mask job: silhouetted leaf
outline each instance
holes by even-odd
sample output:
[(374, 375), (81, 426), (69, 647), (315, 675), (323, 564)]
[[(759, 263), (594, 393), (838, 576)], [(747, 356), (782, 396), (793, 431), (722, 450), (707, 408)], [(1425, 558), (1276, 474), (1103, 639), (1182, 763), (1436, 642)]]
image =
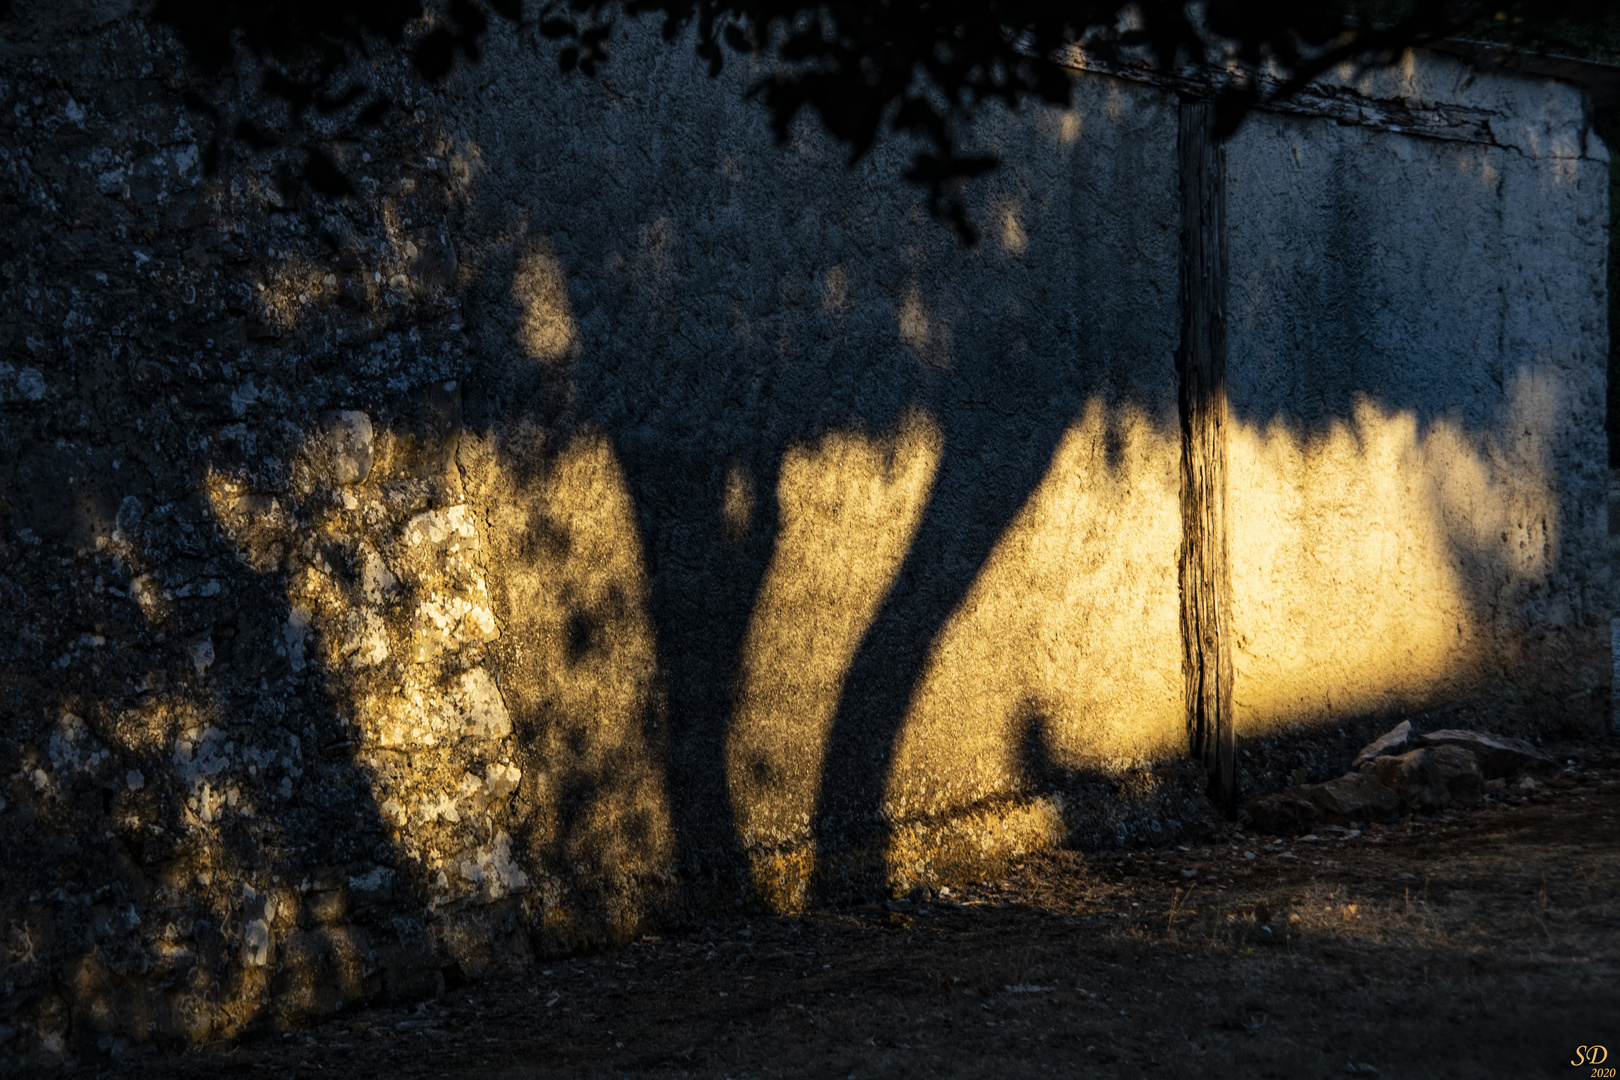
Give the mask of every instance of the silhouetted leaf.
[[(1049, 57), (1054, 49), (1080, 44), (1091, 58), (1175, 67), (1230, 56), (1282, 78), (1265, 84), (1264, 93), (1286, 96), (1343, 61), (1387, 63), (1415, 44), (1466, 31), (1524, 47), (1560, 41), (1569, 26), (1603, 26), (1606, 39), (1620, 40), (1620, 14), (1598, 0), (1325, 0), (1308, 5), (1278, 0), (1135, 0), (888, 0), (884, 2), (781, 0), (553, 0), (541, 6), (537, 24), (523, 24), (523, 0), (434, 0), (444, 21), (415, 43), (410, 57), (424, 80), (445, 79), (460, 56), (477, 63), (491, 15), (538, 31), (534, 39), (559, 41), (558, 70), (593, 75), (609, 60), (605, 43), (620, 18), (658, 14), (666, 44), (695, 29), (692, 47), (712, 77), (723, 71), (727, 52), (760, 57), (772, 74), (747, 91), (767, 109), (775, 138), (782, 142), (807, 108), (858, 162), (885, 134), (908, 133), (925, 143), (906, 176), (929, 191), (929, 204), (959, 232), (961, 203), (954, 186), (981, 172), (981, 159), (958, 147), (952, 132), (965, 132), (986, 98), (1013, 108), (1028, 100), (1067, 105), (1073, 76)], [(172, 27), (194, 62), (205, 72), (221, 72), (240, 54), (261, 69), (262, 92), (287, 103), (297, 125), (306, 109), (332, 114), (348, 107), (365, 83), (349, 65), (381, 39), (400, 44), (428, 11), (423, 0), (153, 0), (151, 18)], [(1217, 131), (1227, 136), (1263, 100), (1261, 83), (1253, 82), (1220, 93)], [(238, 136), (260, 150), (276, 141), (257, 129), (238, 127)], [(362, 127), (380, 121), (388, 105), (378, 100), (355, 119)]]
[(394, 103), (388, 98), (378, 98), (366, 106), (355, 118), (356, 123), (363, 126), (371, 126), (376, 124), (385, 116)]
[(1225, 139), (1235, 132), (1243, 120), (1258, 102), (1259, 93), (1252, 83), (1244, 86), (1228, 88), (1216, 98), (1216, 116), (1214, 134), (1217, 139)]
[(201, 151), (200, 162), (203, 176), (210, 177), (217, 175), (221, 153), (221, 140), (216, 130), (215, 135), (206, 141)]
[(336, 197), (352, 194), (353, 188), (336, 163), (324, 149), (312, 148), (308, 153), (304, 170), (304, 180), (314, 191), (329, 197)]
[(358, 85), (353, 85), (335, 97), (324, 93), (319, 95), (316, 100), (317, 111), (324, 115), (329, 115), (338, 111), (349, 105), (365, 92), (364, 88)]
[(233, 135), (255, 149), (265, 149), (275, 145), (277, 140), (270, 134), (248, 120), (239, 120), (233, 130)]
[(182, 99), (188, 108), (213, 118), (218, 118), (218, 111), (212, 103), (208, 101), (195, 91), (188, 89), (182, 93)]
[(457, 25), (463, 37), (475, 38), (487, 30), (487, 18), (481, 8), (468, 0), (450, 0), (450, 17)]
[(438, 81), (448, 75), (453, 63), (454, 39), (448, 29), (440, 27), (426, 36), (418, 43), (414, 58), (415, 67), (425, 80)]
[(307, 106), (313, 96), (314, 88), (313, 83), (293, 80), (274, 68), (266, 68), (263, 78), (263, 87), (265, 91), (287, 102), (295, 113)]

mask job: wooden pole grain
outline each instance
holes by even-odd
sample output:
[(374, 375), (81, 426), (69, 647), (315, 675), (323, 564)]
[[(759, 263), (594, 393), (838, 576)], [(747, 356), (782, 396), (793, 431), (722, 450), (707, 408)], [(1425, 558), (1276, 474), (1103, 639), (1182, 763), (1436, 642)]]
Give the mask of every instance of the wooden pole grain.
[(1213, 100), (1183, 100), (1179, 115), (1178, 155), (1181, 187), (1181, 245), (1179, 266), (1180, 340), (1176, 358), (1181, 444), (1180, 493), (1182, 528), (1179, 568), (1186, 716), (1190, 752), (1204, 762), (1209, 776), (1209, 795), (1229, 817), (1237, 810), (1232, 692), (1233, 679), (1226, 515), (1227, 438), (1226, 327), (1227, 268), (1224, 149), (1214, 136), (1215, 108)]

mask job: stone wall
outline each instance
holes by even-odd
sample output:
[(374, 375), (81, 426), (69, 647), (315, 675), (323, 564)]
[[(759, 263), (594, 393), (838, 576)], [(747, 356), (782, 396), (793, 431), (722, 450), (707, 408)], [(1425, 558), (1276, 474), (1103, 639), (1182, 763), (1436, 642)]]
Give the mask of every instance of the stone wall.
[[(42, 1056), (151, 1038), (181, 1042), (300, 1022), (362, 1000), (428, 994), (453, 981), (740, 903), (777, 907), (981, 875), (1034, 846), (1172, 836), (1205, 812), (1184, 746), (1178, 619), (1175, 95), (1136, 82), (1079, 75), (1074, 109), (988, 117), (978, 136), (1007, 161), (974, 195), (984, 243), (958, 247), (897, 179), (906, 148), (888, 145), (854, 168), (808, 126), (780, 149), (740, 92), (757, 71), (706, 79), (689, 53), (631, 34), (599, 79), (558, 80), (549, 57), (497, 35), (484, 61), (431, 93), (386, 55), (369, 75), (407, 102), (374, 137), (328, 141), (357, 190), (339, 199), (282, 190), (283, 155), (232, 144), (207, 174), (208, 118), (182, 106), (187, 90), (268, 127), (275, 111), (239, 85), (198, 83), (167, 39), (116, 3), (22, 8), (0, 38), (0, 197), (11, 218), (0, 251), (0, 673), (6, 738), (0, 745), (0, 1054)], [(1263, 115), (1232, 142), (1233, 504), (1239, 693), (1250, 783), (1296, 767), (1283, 742), (1418, 708), (1530, 734), (1593, 732), (1609, 696), (1601, 522), (1604, 152), (1580, 133), (1579, 95), (1552, 84), (1484, 77), (1480, 109), (1505, 121), (1535, 112), (1540, 133), (1485, 146)]]

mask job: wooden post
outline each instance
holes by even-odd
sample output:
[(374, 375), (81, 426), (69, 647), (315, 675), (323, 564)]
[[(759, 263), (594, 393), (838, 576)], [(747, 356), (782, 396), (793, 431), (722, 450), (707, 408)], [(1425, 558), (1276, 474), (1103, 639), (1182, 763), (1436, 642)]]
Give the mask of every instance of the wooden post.
[(1226, 504), (1227, 343), (1226, 338), (1227, 254), (1225, 228), (1224, 150), (1214, 137), (1215, 107), (1211, 100), (1184, 100), (1180, 107), (1178, 151), (1181, 187), (1180, 340), (1176, 360), (1181, 438), (1181, 503), (1183, 535), (1179, 564), (1186, 713), (1191, 754), (1203, 760), (1209, 775), (1209, 795), (1229, 817), (1237, 813), (1230, 629), (1230, 592), (1225, 514)]

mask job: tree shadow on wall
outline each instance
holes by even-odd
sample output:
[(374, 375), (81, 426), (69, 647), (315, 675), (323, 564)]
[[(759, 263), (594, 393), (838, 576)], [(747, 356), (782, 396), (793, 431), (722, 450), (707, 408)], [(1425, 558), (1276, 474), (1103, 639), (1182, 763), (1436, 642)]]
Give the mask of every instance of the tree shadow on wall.
[[(94, 550), (132, 579), (128, 593), (86, 589), (69, 597), (70, 621), (97, 628), (97, 651), (53, 685), (23, 688), (51, 705), (55, 728), (32, 741), (51, 750), (37, 762), (51, 779), (29, 795), (27, 827), (7, 831), (0, 849), (17, 868), (3, 897), (42, 944), (33, 963), (8, 968), (17, 991), (4, 1016), (37, 1027), (39, 1040), (87, 1051), (154, 1039), (172, 1046), (269, 1027), (298, 1026), (347, 1006), (378, 999), (409, 1000), (430, 995), (503, 948), (526, 952), (526, 936), (500, 930), (506, 909), (482, 917), (488, 940), (462, 964), (433, 937), (433, 884), (397, 852), (388, 811), (379, 805), (379, 772), (398, 771), (397, 755), (356, 737), (354, 666), (339, 662), (345, 622), (314, 617), (290, 580), (307, 560), (337, 607), (359, 613), (376, 606), (365, 539), (312, 527), (338, 488), (270, 495), (211, 470), (200, 491), (185, 477), (144, 475), (123, 502), (87, 497), (75, 506), (47, 500), (23, 509), (69, 549), (78, 538), (100, 538)], [(371, 408), (397, 444), (415, 446), (412, 480), (442, 471), (445, 427), (424, 421), (408, 396)], [(10, 902), (22, 888), (84, 898), (91, 918)], [(86, 487), (111, 484), (106, 475), (86, 474)], [(17, 746), (33, 732), (18, 725)]]
[[(951, 251), (941, 255), (956, 264), (920, 302), (931, 303), (929, 340), (906, 340), (903, 307), (893, 296), (874, 299), (864, 316), (788, 306), (741, 328), (703, 297), (681, 304), (674, 292), (616, 313), (614, 336), (584, 333), (564, 363), (506, 359), (487, 364), (468, 387), (469, 429), (499, 444), (508, 471), (553, 469), (582, 441), (604, 436), (627, 488), (646, 573), (645, 594), (656, 672), (639, 735), (659, 767), (681, 875), (701, 893), (732, 903), (746, 887), (745, 810), (737, 805), (735, 739), (746, 665), (770, 575), (782, 573), (785, 516), (797, 508), (781, 506), (789, 460), (851, 434), (879, 446), (911, 416), (926, 416), (938, 431), (940, 452), (908, 543), (853, 643), (833, 699), (824, 763), (815, 779), (806, 838), (824, 852), (882, 847), (887, 827), (882, 815), (892, 753), (933, 644), (980, 574), (998, 540), (1050, 470), (1058, 443), (1089, 400), (1161, 414), (1174, 387), (1123, 366), (1109, 344), (1078, 356), (1070, 317), (1056, 290), (1024, 303), (1022, 280), (1000, 281), (991, 257)], [(613, 626), (625, 623), (602, 592), (576, 597), (557, 627), (565, 665), (614, 663)], [(605, 834), (594, 792), (575, 791), (545, 844), (532, 832), (524, 842), (560, 854), (559, 836)], [(517, 721), (540, 746), (577, 720), (555, 709), (556, 696)], [(577, 528), (540, 513), (521, 526), (535, 544), (578, 545)], [(522, 339), (512, 313), (493, 304), (473, 315)], [(511, 266), (491, 266), (483, 296), (506, 295)], [(611, 783), (599, 766), (573, 771), (576, 785)], [(581, 762), (585, 751), (564, 741), (546, 754)], [(853, 474), (838, 479), (855, 497), (873, 476)], [(1117, 465), (1121, 434), (1112, 429), (1102, 457)], [(796, 664), (809, 656), (753, 657), (759, 663)], [(824, 270), (806, 271), (811, 291)], [(967, 293), (989, 283), (970, 308)], [(781, 714), (785, 726), (805, 719)]]

